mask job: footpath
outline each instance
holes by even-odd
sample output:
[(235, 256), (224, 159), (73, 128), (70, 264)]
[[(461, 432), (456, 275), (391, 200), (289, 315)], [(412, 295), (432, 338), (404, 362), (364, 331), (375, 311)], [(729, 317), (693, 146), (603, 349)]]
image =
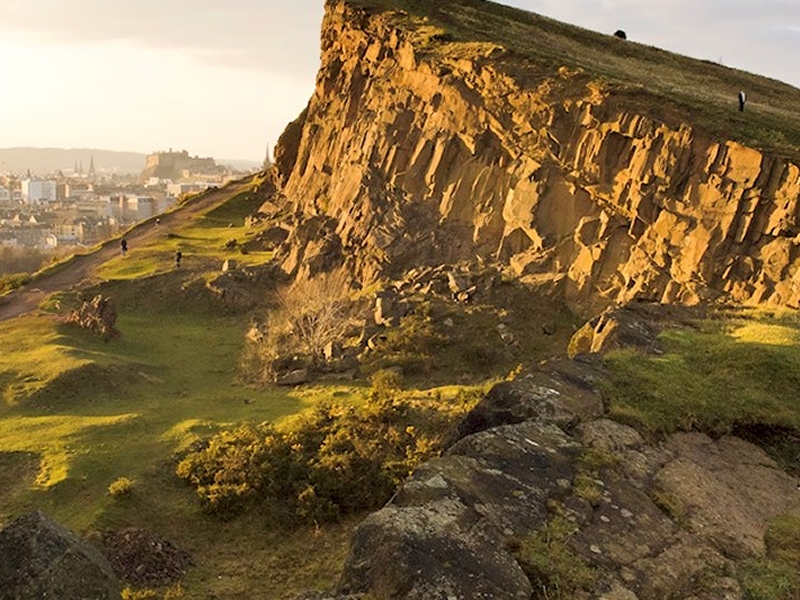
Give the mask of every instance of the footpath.
[[(90, 284), (92, 275), (99, 266), (117, 255), (120, 251), (119, 241), (122, 235), (102, 243), (98, 248), (86, 254), (75, 255), (64, 262), (35, 276), (29, 284), (0, 297), (0, 321), (11, 319), (36, 310), (39, 305), (48, 295), (60, 290), (71, 290)], [(208, 190), (174, 209), (158, 216), (160, 222), (159, 227), (154, 227), (155, 217), (134, 225), (123, 234), (132, 247), (142, 247), (170, 226), (192, 219), (212, 210), (251, 185), (249, 177), (247, 179), (232, 182), (221, 188)]]

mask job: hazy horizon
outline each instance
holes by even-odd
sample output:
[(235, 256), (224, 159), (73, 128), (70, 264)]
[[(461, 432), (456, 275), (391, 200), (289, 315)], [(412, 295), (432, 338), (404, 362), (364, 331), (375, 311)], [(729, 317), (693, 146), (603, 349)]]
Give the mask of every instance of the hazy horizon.
[[(173, 0), (168, 4), (146, 0), (102, 4), (89, 0), (7, 0), (0, 5), (0, 80), (14, 83), (0, 95), (0, 143), (1, 147), (92, 148), (146, 154), (170, 148), (187, 150), (192, 155), (260, 162), (288, 123), (301, 113), (313, 92), (319, 60), (319, 33), (323, 10), (323, 0), (297, 0), (293, 3), (265, 3), (260, 0), (232, 0), (224, 5), (208, 0)], [(511, 0), (504, 3), (607, 34), (622, 28), (631, 40), (768, 76), (800, 87), (800, 75), (793, 55), (800, 41), (800, 2), (765, 0), (757, 4), (743, 0), (692, 2), (685, 0), (667, 0), (656, 5), (635, 0)]]

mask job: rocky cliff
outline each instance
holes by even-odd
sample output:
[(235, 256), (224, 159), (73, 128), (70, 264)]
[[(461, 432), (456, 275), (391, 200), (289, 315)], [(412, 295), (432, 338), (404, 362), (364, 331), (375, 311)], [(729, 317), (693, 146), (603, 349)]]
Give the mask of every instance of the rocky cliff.
[[(386, 8), (368, 7), (361, 1), (331, 0), (327, 4), (322, 36), (322, 61), (314, 94), (302, 116), (286, 130), (275, 153), (281, 200), (293, 217), (292, 233), (284, 246), (284, 269), (290, 273), (346, 263), (362, 281), (399, 276), (411, 265), (434, 265), (475, 260), (495, 263), (531, 283), (555, 285), (577, 306), (594, 308), (637, 298), (686, 303), (718, 299), (798, 305), (798, 204), (800, 172), (797, 161), (754, 149), (695, 126), (670, 107), (630, 101), (641, 89), (627, 90), (555, 56), (539, 63), (503, 46), (462, 33), (454, 36), (438, 22), (471, 22), (476, 31), (491, 20), (487, 2), (432, 3), (440, 21)], [(526, 36), (524, 13), (509, 12), (503, 17)], [(790, 98), (800, 99), (799, 91), (784, 85)]]

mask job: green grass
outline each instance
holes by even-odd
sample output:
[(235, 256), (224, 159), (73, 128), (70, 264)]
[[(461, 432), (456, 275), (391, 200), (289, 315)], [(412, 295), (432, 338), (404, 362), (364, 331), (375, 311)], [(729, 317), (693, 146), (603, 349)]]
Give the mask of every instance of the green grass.
[[(117, 342), (106, 343), (48, 317), (28, 318), (0, 325), (0, 343), (4, 348), (16, 346), (20, 351), (1, 355), (0, 376), (4, 382), (24, 376), (47, 388), (48, 378), (80, 370), (85, 362), (126, 371), (124, 386), (110, 387), (97, 379), (104, 371), (92, 372), (93, 379), (84, 381), (79, 398), (61, 402), (59, 393), (48, 396), (47, 414), (41, 414), (43, 404), (24, 401), (21, 392), (0, 407), (0, 465), (28, 479), (0, 489), (0, 524), (37, 507), (76, 531), (134, 526), (151, 530), (187, 548), (198, 564), (184, 584), (191, 598), (233, 598), (244, 589), (271, 598), (323, 582), (328, 583), (343, 559), (350, 524), (337, 525), (318, 532), (303, 530), (288, 532), (252, 517), (232, 524), (212, 521), (202, 514), (193, 492), (174, 477), (173, 455), (200, 438), (239, 422), (275, 421), (298, 412), (315, 401), (313, 392), (300, 397), (281, 389), (251, 390), (235, 384), (236, 365), (243, 341), (242, 318), (220, 317), (208, 320), (191, 314), (125, 312), (117, 323), (124, 336)], [(110, 485), (122, 477), (135, 482), (128, 497), (113, 497), (107, 492)], [(306, 562), (287, 571), (283, 582), (273, 569), (288, 565), (302, 555)]]
[[(241, 266), (262, 265), (272, 258), (272, 252), (241, 252), (240, 246), (253, 237), (257, 232), (240, 224), (232, 227), (228, 226), (233, 220), (244, 221), (240, 213), (246, 206), (236, 203), (233, 208), (225, 206), (219, 208), (204, 217), (169, 229), (165, 228), (162, 236), (152, 243), (132, 247), (125, 257), (117, 256), (105, 263), (97, 272), (98, 277), (109, 280), (133, 280), (170, 273), (175, 270), (175, 254), (179, 249), (183, 255), (181, 269), (187, 275), (202, 273), (219, 273), (224, 259), (233, 259)], [(225, 248), (231, 240), (236, 242), (235, 247)]]
[(668, 433), (680, 430), (699, 430), (719, 435), (756, 426), (792, 430), (800, 429), (800, 401), (796, 395), (800, 385), (800, 327), (795, 317), (776, 319), (756, 312), (749, 321), (743, 318), (708, 320), (698, 329), (674, 329), (663, 332), (660, 337), (664, 353), (650, 356), (632, 348), (610, 353), (606, 360), (612, 377), (605, 393), (609, 411), (613, 418), (639, 426), (655, 433)]
[(742, 561), (739, 565), (737, 575), (742, 585), (747, 600), (790, 600), (797, 597), (800, 592), (800, 516), (787, 514), (775, 518), (768, 525), (765, 535), (766, 553), (763, 557)]
[[(330, 586), (345, 558), (349, 536), (358, 519), (332, 525), (288, 530), (259, 513), (249, 514), (230, 522), (215, 520), (203, 513), (195, 493), (174, 476), (175, 455), (202, 438), (241, 422), (286, 421), (306, 408), (330, 400), (360, 405), (370, 390), (362, 383), (311, 386), (294, 391), (272, 388), (253, 390), (236, 383), (237, 362), (243, 345), (246, 318), (174, 312), (168, 306), (159, 311), (142, 310), (126, 305), (117, 323), (123, 337), (109, 344), (50, 316), (27, 318), (0, 324), (0, 345), (20, 349), (0, 356), (0, 381), (23, 374), (44, 386), (31, 396), (17, 395), (15, 402), (0, 405), (0, 465), (8, 480), (0, 489), (0, 526), (12, 518), (36, 508), (78, 532), (129, 527), (145, 528), (178, 544), (192, 554), (196, 564), (183, 583), (189, 597), (203, 599), (249, 597), (284, 598), (307, 588)], [(405, 390), (404, 395), (416, 402), (450, 402), (455, 407), (476, 399), (460, 385), (428, 390)], [(108, 488), (123, 478), (133, 482), (128, 495), (111, 495)], [(109, 377), (121, 380), (117, 386), (102, 380)], [(85, 364), (98, 367), (85, 374)]]
[(579, 556), (569, 544), (571, 538), (578, 531), (578, 527), (561, 514), (554, 517), (545, 527), (521, 540), (515, 554), (523, 570), (529, 578), (539, 597), (555, 600), (574, 598), (577, 590), (590, 591), (594, 586), (597, 575), (596, 570)]
[[(556, 93), (568, 93), (571, 85), (573, 92), (586, 94), (584, 86), (592, 81), (608, 94), (610, 105), (662, 120), (673, 127), (688, 123), (711, 136), (734, 140), (759, 148), (797, 158), (800, 153), (800, 113), (796, 110), (800, 91), (784, 83), (710, 62), (689, 58), (629, 40), (623, 41), (611, 36), (612, 32), (598, 33), (562, 23), (531, 13), (480, 0), (462, 0), (446, 3), (417, 0), (350, 0), (355, 4), (376, 11), (404, 11), (413, 17), (397, 14), (392, 18), (396, 25), (416, 32), (416, 44), (420, 52), (446, 59), (464, 56), (474, 58), (486, 55), (491, 47), (499, 46), (507, 50), (491, 60), (523, 86), (538, 87), (543, 79), (554, 79)], [(737, 92), (746, 89), (749, 98), (746, 113), (738, 113)], [(571, 84), (556, 74), (562, 66), (573, 71)]]

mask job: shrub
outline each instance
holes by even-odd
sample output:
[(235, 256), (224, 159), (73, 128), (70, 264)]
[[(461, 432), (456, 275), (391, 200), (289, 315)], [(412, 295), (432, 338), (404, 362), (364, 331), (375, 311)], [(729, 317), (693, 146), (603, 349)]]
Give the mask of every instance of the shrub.
[(137, 590), (127, 587), (121, 591), (121, 596), (122, 600), (157, 600), (158, 598), (157, 591), (148, 589), (141, 590)]
[(108, 493), (110, 496), (115, 498), (129, 496), (132, 492), (134, 486), (133, 481), (125, 477), (119, 477), (110, 484), (108, 488)]
[(448, 342), (448, 338), (437, 330), (431, 317), (427, 313), (428, 307), (423, 305), (417, 311), (402, 318), (399, 326), (387, 330), (383, 339), (377, 343), (376, 347), (366, 358), (366, 367), (370, 370), (378, 370), (393, 367), (400, 367), (404, 373), (411, 375), (424, 374), (430, 371), (435, 363), (433, 356)]
[(31, 280), (31, 276), (26, 273), (16, 273), (7, 275), (0, 276), (0, 295), (28, 284)]
[(344, 515), (380, 506), (390, 498), (399, 484), (417, 464), (438, 452), (446, 429), (441, 423), (454, 418), (453, 413), (441, 411), (433, 404), (423, 408), (398, 398), (396, 373), (382, 372), (376, 375), (373, 390), (363, 406), (357, 407), (327, 404), (316, 407), (297, 422), (291, 430), (281, 430), (269, 424), (247, 425), (213, 436), (202, 449), (191, 452), (178, 463), (177, 474), (196, 489), (206, 509), (222, 518), (230, 518), (256, 504), (268, 503), (279, 508), (296, 522), (317, 523), (334, 520)]

